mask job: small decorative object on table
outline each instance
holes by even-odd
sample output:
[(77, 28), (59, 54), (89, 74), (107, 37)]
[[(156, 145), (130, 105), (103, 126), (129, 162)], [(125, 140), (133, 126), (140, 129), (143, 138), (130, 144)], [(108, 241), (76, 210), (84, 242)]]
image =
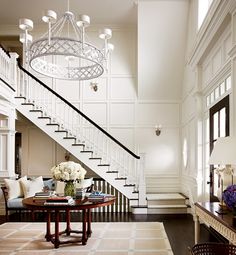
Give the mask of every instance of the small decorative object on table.
[(63, 181), (65, 182), (64, 195), (67, 196), (75, 196), (75, 183), (85, 177), (86, 171), (79, 163), (76, 163), (72, 161), (68, 161), (66, 162), (62, 162), (56, 166), (54, 166), (51, 170), (52, 175), (55, 180)]
[(234, 185), (230, 185), (226, 188), (227, 189), (223, 191), (223, 195), (222, 196), (223, 200), (229, 209), (231, 209), (233, 213), (233, 225), (236, 226), (236, 184), (232, 184)]
[(115, 197), (114, 195), (102, 193), (101, 191), (93, 191), (88, 197), (88, 201), (91, 202), (104, 202), (110, 199), (110, 198), (114, 198)]

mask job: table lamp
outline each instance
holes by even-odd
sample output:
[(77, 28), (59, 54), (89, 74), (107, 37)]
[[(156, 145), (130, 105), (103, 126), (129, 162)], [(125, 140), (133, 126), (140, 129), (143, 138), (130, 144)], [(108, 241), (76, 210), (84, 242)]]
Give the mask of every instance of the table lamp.
[[(219, 165), (218, 166), (217, 171), (219, 176), (221, 177), (220, 184), (220, 193), (219, 197), (220, 201), (220, 205), (223, 210), (224, 205), (225, 206), (222, 198), (223, 190), (224, 190), (228, 187), (226, 186), (233, 184), (233, 177), (234, 171), (231, 165), (235, 165), (236, 163), (236, 137), (232, 137), (228, 136), (229, 137), (219, 137), (216, 142), (213, 149), (209, 159), (209, 164)], [(222, 212), (222, 210), (221, 209), (218, 213)]]

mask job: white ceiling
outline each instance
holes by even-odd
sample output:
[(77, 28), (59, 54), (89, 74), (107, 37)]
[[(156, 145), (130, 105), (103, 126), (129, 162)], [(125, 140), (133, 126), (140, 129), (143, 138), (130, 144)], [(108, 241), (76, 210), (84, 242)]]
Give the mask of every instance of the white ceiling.
[[(70, 0), (70, 9), (76, 16), (80, 14), (85, 14), (90, 16), (91, 20), (91, 24), (97, 24), (120, 25), (131, 25), (136, 24), (137, 20), (136, 15), (137, 9), (137, 5), (135, 4), (135, 0)], [(17, 25), (20, 18), (28, 18), (33, 20), (35, 24), (40, 23), (43, 11), (50, 9), (56, 11), (60, 17), (67, 9), (67, 0), (0, 0), (0, 25)]]

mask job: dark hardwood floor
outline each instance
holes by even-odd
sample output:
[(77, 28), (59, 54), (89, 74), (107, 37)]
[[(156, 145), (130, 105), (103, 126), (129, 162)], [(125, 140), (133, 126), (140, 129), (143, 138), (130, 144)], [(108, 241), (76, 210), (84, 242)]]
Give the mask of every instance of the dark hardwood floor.
[[(119, 213), (92, 213), (92, 221), (95, 222), (153, 222), (151, 221), (163, 222), (167, 234), (173, 251), (174, 255), (189, 255), (188, 248), (194, 245), (194, 224), (193, 220), (192, 215), (179, 214), (175, 215), (159, 215), (151, 214), (147, 215), (139, 214), (139, 215)], [(209, 232), (205, 226), (201, 226), (201, 242), (206, 242), (210, 241), (213, 242), (217, 242), (217, 238)], [(19, 222), (24, 222), (31, 221), (30, 213), (22, 213), (20, 218), (18, 214), (14, 214), (10, 215), (10, 221)], [(81, 214), (73, 212), (71, 216), (72, 221), (81, 221)], [(45, 216), (41, 213), (37, 213), (35, 221), (41, 222), (45, 221)], [(5, 223), (5, 217), (0, 215), (0, 224)], [(64, 215), (61, 215), (62, 222), (65, 218)]]

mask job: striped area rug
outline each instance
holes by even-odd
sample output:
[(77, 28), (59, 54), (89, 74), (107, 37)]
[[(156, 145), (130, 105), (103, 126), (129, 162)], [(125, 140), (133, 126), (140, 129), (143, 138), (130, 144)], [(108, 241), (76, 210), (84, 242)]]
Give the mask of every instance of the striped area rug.
[[(158, 222), (119, 222), (113, 223), (92, 223), (92, 235), (84, 246), (80, 243), (66, 244), (62, 245), (56, 250), (51, 242), (46, 242), (44, 237), (46, 225), (45, 223), (5, 223), (0, 226), (0, 255), (13, 255), (17, 254), (26, 255), (73, 255), (77, 254), (82, 255), (173, 255), (170, 244), (165, 231), (163, 224)], [(77, 229), (81, 228), (80, 223), (72, 222), (72, 229)], [(61, 222), (60, 230), (64, 230), (65, 224)], [(78, 238), (78, 236), (72, 234), (71, 238)], [(52, 222), (52, 232), (54, 227)], [(69, 238), (61, 236), (64, 239)]]

